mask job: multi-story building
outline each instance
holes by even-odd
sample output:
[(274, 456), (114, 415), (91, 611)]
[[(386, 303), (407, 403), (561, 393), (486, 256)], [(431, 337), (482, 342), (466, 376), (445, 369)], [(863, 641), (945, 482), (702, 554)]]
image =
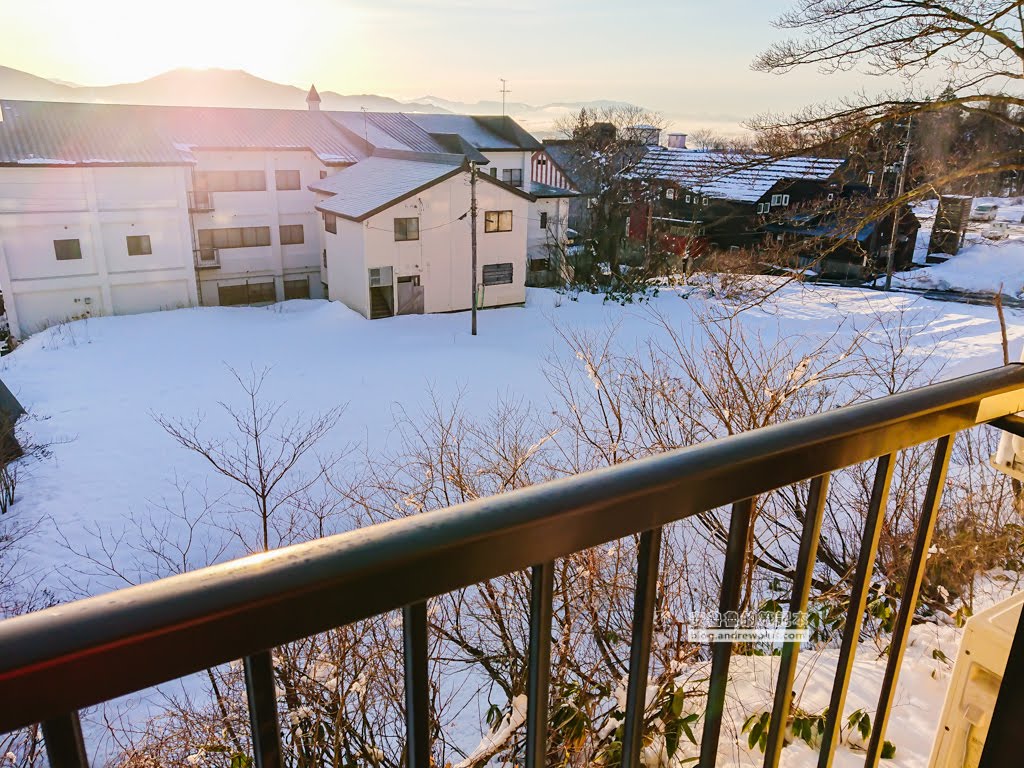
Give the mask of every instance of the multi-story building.
[[(3, 101), (0, 107), (0, 284), (12, 333), (19, 337), (66, 319), (200, 305), (260, 304), (294, 298), (337, 298), (354, 294), (351, 287), (332, 283), (328, 252), (335, 233), (324, 232), (333, 193), (319, 184), (342, 170), (397, 151), (405, 164), (434, 160), (453, 168), (475, 164), (489, 177), (480, 189), (512, 199), (502, 211), (514, 210), (514, 230), (522, 230), (522, 252), (513, 261), (512, 284), (524, 286), (530, 261), (551, 238), (564, 238), (564, 218), (558, 209), (569, 190), (532, 189), (529, 157), (537, 142), (509, 118), (322, 112), (316, 89), (310, 89), (306, 110), (233, 109)], [(436, 298), (451, 290), (436, 284), (427, 294), (427, 312), (466, 308), (472, 295), (466, 279), (465, 296), (443, 304)], [(367, 172), (390, 164), (373, 163), (358, 175), (365, 190), (392, 182)], [(449, 227), (456, 260), (468, 259), (468, 242)], [(486, 303), (508, 291), (489, 287), (482, 272), (476, 281)], [(522, 290), (508, 293), (509, 303), (525, 299)], [(439, 269), (430, 279), (440, 280), (456, 273)], [(400, 310), (396, 292), (389, 306), (391, 314)]]

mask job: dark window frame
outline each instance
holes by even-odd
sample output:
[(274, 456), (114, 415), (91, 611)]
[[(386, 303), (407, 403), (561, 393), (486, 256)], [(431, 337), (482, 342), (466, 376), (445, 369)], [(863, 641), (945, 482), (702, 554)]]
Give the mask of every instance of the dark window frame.
[(246, 227), (210, 228), (198, 230), (198, 244), (201, 249), (212, 248), (223, 249), (257, 247), (269, 247), (271, 243), (270, 226), (265, 226)]
[(522, 168), (509, 168), (502, 170), (502, 181), (510, 186), (519, 187), (523, 187), (523, 172)]
[(236, 192), (267, 191), (266, 172), (258, 170), (238, 170), (234, 171), (200, 171), (195, 173), (194, 178), (195, 191), (200, 192)]
[(514, 266), (512, 262), (502, 262), (504, 263), (484, 264), (482, 268), (482, 281), (484, 286), (503, 285), (512, 284), (514, 276)]
[(337, 215), (326, 212), (324, 214), (324, 223), (325, 231), (332, 234), (337, 234)]
[[(412, 241), (417, 241), (420, 239), (419, 216), (415, 217), (397, 217), (393, 219), (394, 235), (395, 242)], [(415, 222), (411, 227), (410, 222)]]
[[(152, 247), (150, 235), (126, 235), (126, 245), (128, 256), (137, 256), (152, 255)], [(133, 242), (135, 247), (133, 249)]]
[(57, 239), (53, 241), (55, 255), (57, 261), (77, 260), (81, 260), (83, 256), (81, 248), (81, 242), (79, 238), (67, 238), (65, 239)]
[(546, 230), (548, 226), (548, 211), (543, 211), (539, 213), (540, 219), (539, 218), (540, 226), (541, 230)]
[(294, 191), (301, 190), (301, 175), (299, 170), (283, 169), (275, 170), (275, 189), (278, 191)]
[(509, 232), (513, 230), (513, 210), (496, 210), (494, 211), (485, 211), (484, 220), (484, 233)]
[[(279, 226), (279, 235), (281, 246), (290, 245), (304, 245), (304, 226), (301, 224), (283, 224)], [(296, 230), (298, 234), (296, 239), (295, 235)]]

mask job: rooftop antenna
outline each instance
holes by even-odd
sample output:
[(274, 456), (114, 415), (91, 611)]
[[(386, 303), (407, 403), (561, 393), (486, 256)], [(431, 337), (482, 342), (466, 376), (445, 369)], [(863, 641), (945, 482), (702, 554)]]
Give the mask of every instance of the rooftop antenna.
[(506, 95), (512, 92), (507, 87), (507, 80), (504, 78), (499, 78), (502, 84), (502, 88), (499, 90), (502, 95), (502, 116), (505, 116), (506, 112)]

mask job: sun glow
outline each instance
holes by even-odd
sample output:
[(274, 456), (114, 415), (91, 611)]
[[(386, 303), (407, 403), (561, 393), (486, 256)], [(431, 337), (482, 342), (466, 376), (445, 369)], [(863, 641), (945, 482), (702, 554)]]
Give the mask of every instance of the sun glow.
[[(11, 59), (62, 60), (61, 77), (88, 85), (139, 80), (179, 67), (243, 69), (258, 75), (271, 75), (281, 80), (294, 73), (297, 79), (307, 62), (298, 67), (295, 62), (297, 52), (305, 52), (316, 32), (314, 17), (319, 2), (298, 7), (296, 3), (237, 2), (233, 0), (178, 0), (167, 4), (150, 0), (97, 0), (87, 3), (46, 0), (28, 5), (36, 18), (49, 10), (61, 23), (49, 26), (47, 38), (5, 34), (5, 46)], [(44, 73), (55, 69), (52, 63), (35, 69)], [(13, 26), (17, 29), (20, 11), (14, 10)]]

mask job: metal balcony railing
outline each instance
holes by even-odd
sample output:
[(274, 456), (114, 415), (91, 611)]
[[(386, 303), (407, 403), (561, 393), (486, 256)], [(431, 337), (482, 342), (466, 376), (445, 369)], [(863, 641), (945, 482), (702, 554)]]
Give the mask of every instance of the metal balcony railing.
[(219, 249), (210, 247), (198, 248), (194, 250), (194, 254), (195, 266), (200, 269), (215, 268), (220, 268), (219, 253)]
[(214, 210), (212, 197), (212, 193), (207, 191), (199, 191), (193, 190), (188, 192), (188, 204), (190, 212), (195, 213), (210, 212)]
[[(256, 766), (278, 768), (282, 760), (271, 648), (394, 609), (403, 609), (408, 768), (430, 768), (427, 599), (518, 570), (532, 570), (525, 768), (545, 766), (554, 560), (616, 539), (640, 533), (622, 758), (624, 768), (639, 768), (662, 530), (665, 525), (728, 504), (733, 504), (720, 598), (720, 612), (736, 611), (753, 497), (809, 479), (811, 490), (793, 579), (792, 612), (806, 610), (831, 471), (878, 459), (820, 753), (820, 768), (829, 767), (839, 739), (842, 716), (897, 451), (934, 440), (934, 456), (867, 752), (866, 766), (878, 765), (955, 433), (1024, 410), (1024, 366), (1016, 364), (653, 457), (238, 560), (0, 622), (0, 733), (41, 722), (51, 766), (88, 766), (77, 710), (240, 658), (244, 663)], [(1024, 704), (1024, 634), (1018, 632), (982, 759), (982, 766), (1017, 764), (1016, 715)], [(715, 765), (731, 652), (728, 642), (714, 644), (699, 766)], [(793, 687), (799, 643), (783, 646), (764, 765), (778, 766)]]

